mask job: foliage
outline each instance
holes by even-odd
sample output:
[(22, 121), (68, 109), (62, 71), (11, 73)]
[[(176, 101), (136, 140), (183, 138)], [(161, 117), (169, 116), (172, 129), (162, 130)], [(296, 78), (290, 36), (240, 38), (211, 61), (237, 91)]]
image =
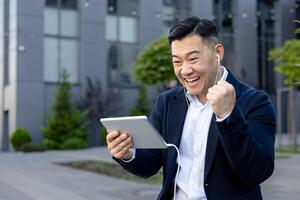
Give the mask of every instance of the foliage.
[(134, 75), (136, 80), (144, 84), (149, 85), (159, 84), (163, 83), (167, 83), (168, 81), (176, 79), (173, 70), (170, 50), (167, 37), (163, 36), (150, 43), (139, 56), (134, 64), (133, 69)]
[(75, 138), (70, 138), (63, 142), (61, 146), (61, 149), (67, 150), (68, 149), (79, 149), (86, 148), (88, 145), (87, 141), (84, 140), (77, 137), (73, 137)]
[[(297, 28), (294, 33), (296, 34), (300, 34), (300, 28)], [(300, 20), (294, 20), (294, 22), (300, 24)]]
[[(284, 82), (287, 86), (290, 86), (300, 81), (300, 40), (296, 39), (291, 39), (293, 40), (287, 40), (282, 47), (272, 49), (269, 53), (269, 60), (271, 60), (275, 62), (275, 71), (284, 75), (285, 75)], [(300, 21), (299, 20), (295, 20), (296, 23), (300, 23)], [(296, 34), (299, 30), (299, 27), (295, 32)]]
[(27, 129), (19, 128), (12, 134), (11, 138), (11, 142), (15, 150), (18, 151), (22, 150), (22, 146), (26, 144), (31, 142), (31, 138), (30, 134)]
[(100, 134), (100, 140), (102, 143), (102, 144), (106, 146), (107, 145), (106, 138), (107, 132), (106, 128), (102, 126), (100, 129), (99, 136)]
[(123, 97), (121, 92), (118, 90), (109, 89), (106, 93), (103, 90), (100, 81), (96, 79), (92, 80), (89, 76), (87, 79), (87, 85), (85, 90), (85, 94), (76, 102), (76, 106), (81, 110), (87, 110), (87, 115), (89, 122), (90, 128), (92, 132), (97, 134), (97, 139), (101, 141), (98, 143), (105, 143), (105, 141), (101, 135), (98, 135), (99, 131), (99, 119), (103, 117), (107, 117), (111, 115), (120, 109)]
[(24, 144), (21, 149), (21, 151), (26, 152), (38, 152), (45, 151), (45, 147), (42, 145), (40, 145), (29, 143), (25, 144)]
[(269, 54), (269, 59), (275, 62), (275, 71), (279, 73), (281, 73), (285, 75), (284, 83), (289, 86), (290, 85), (295, 82), (299, 82), (300, 80), (300, 40), (294, 39), (290, 40), (288, 40), (284, 43), (283, 47), (272, 49)]
[(87, 86), (85, 91), (85, 95), (80, 98), (77, 102), (76, 105), (79, 109), (88, 111), (87, 117), (92, 120), (97, 120), (97, 124), (99, 118), (111, 116), (110, 115), (120, 109), (123, 96), (122, 95), (120, 91), (118, 90), (109, 89), (106, 93), (104, 93), (101, 84), (101, 83), (98, 79), (92, 80), (89, 76), (87, 79)]
[(70, 93), (71, 85), (68, 79), (69, 74), (64, 70), (61, 74), (61, 81), (56, 92), (56, 96), (54, 97), (53, 110), (53, 114), (46, 117), (47, 121), (47, 125), (42, 128), (42, 131), (44, 135), (44, 139), (43, 144), (48, 149), (60, 149), (64, 146), (61, 145), (67, 140), (75, 137), (82, 140), (86, 141), (88, 134), (85, 121), (86, 112), (82, 112), (72, 106), (70, 99), (71, 97)]
[(148, 115), (150, 111), (150, 109), (148, 99), (147, 91), (146, 87), (142, 86), (139, 89), (139, 96), (137, 100), (136, 99), (136, 104), (135, 108), (134, 108), (130, 110), (130, 114), (134, 116), (141, 115)]

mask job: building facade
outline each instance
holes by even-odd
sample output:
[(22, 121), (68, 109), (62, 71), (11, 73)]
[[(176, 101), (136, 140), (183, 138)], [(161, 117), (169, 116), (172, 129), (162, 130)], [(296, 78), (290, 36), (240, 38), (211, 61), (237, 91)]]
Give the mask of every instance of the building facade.
[[(267, 57), (268, 50), (283, 43), (286, 39), (294, 37), (293, 32), (295, 26), (292, 21), (299, 15), (299, 1), (285, 0), (259, 0), (253, 1), (229, 0), (113, 0), (0, 0), (0, 142), (1, 150), (5, 151), (9, 149), (9, 136), (18, 128), (25, 128), (29, 130), (35, 143), (40, 143), (42, 139), (41, 127), (45, 124), (45, 116), (50, 114), (53, 97), (59, 81), (59, 74), (62, 69), (67, 69), (70, 75), (70, 81), (75, 84), (71, 92), (75, 97), (84, 94), (87, 77), (98, 79), (106, 91), (117, 87), (122, 90), (123, 98), (122, 102), (123, 106), (118, 114), (126, 115), (129, 109), (134, 106), (137, 95), (137, 86), (133, 79), (131, 66), (138, 55), (148, 43), (166, 33), (171, 26), (177, 21), (188, 16), (196, 16), (213, 20), (217, 23), (220, 30), (220, 37), (226, 48), (224, 64), (242, 79), (254, 86), (265, 90), (274, 97), (276, 87), (281, 85), (281, 77), (274, 75), (272, 63), (268, 62)], [(152, 98), (157, 94), (152, 92)]]

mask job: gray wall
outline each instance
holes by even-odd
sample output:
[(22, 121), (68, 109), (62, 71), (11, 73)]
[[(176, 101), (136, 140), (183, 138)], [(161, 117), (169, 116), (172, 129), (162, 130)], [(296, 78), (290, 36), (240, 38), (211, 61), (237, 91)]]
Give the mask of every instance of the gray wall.
[(0, 70), (1, 68), (0, 75), (0, 150), (5, 150), (4, 143), (5, 137), (2, 136), (4, 136), (3, 129), (3, 123), (4, 99), (4, 58), (4, 17), (4, 0), (0, 0)]
[[(17, 76), (15, 81), (17, 86), (16, 119), (16, 127), (26, 128), (31, 132), (33, 140), (36, 143), (41, 142), (41, 124), (43, 124), (43, 118), (44, 114), (43, 110), (44, 102), (43, 57), (43, 49), (44, 33), (43, 20), (44, 2), (39, 0), (29, 0), (25, 1), (18, 1), (17, 8), (17, 23), (18, 27), (17, 46), (18, 51), (17, 58), (17, 70), (16, 72)], [(24, 48), (24, 50), (20, 49)]]
[(235, 43), (236, 63), (234, 63), (235, 67), (235, 73), (240, 77), (246, 82), (256, 87), (258, 82), (257, 77), (257, 29), (252, 27), (256, 26), (255, 25), (256, 19), (256, 1), (242, 1), (236, 0), (234, 5), (236, 6), (234, 10), (236, 11), (233, 19), (234, 23), (235, 37)]
[(200, 0), (202, 1), (196, 0), (191, 0), (191, 12), (192, 16), (196, 16), (202, 18), (212, 19), (213, 15), (213, 1), (211, 0)]
[(105, 27), (106, 5), (106, 0), (99, 0), (97, 1), (90, 1), (89, 7), (84, 5), (84, 1), (80, 1), (81, 3), (81, 51), (81, 67), (80, 78), (82, 86), (82, 90), (86, 84), (86, 78), (87, 76), (100, 79), (103, 87), (106, 88), (107, 86), (107, 76), (106, 59), (107, 49), (105, 37)]

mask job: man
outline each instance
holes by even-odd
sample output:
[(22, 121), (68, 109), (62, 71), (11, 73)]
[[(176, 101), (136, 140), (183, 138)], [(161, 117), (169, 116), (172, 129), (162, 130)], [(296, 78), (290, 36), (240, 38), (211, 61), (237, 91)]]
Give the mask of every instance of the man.
[[(273, 106), (267, 95), (237, 80), (229, 70), (219, 64), (224, 55), (224, 47), (218, 42), (216, 26), (209, 20), (192, 17), (180, 22), (171, 29), (168, 37), (171, 49), (174, 71), (178, 79), (183, 86), (162, 93), (157, 99), (150, 117), (150, 121), (168, 143), (174, 144), (180, 149), (180, 168), (177, 182), (175, 178), (177, 164), (176, 160), (177, 156), (176, 151), (170, 148), (164, 150), (132, 149), (134, 141), (124, 132), (111, 131), (107, 136), (108, 148), (116, 161), (122, 165), (128, 171), (139, 176), (148, 177), (157, 173), (163, 166), (163, 186), (158, 199), (163, 200), (173, 199), (180, 200), (190, 199), (227, 200), (255, 200), (262, 199), (260, 184), (272, 174), (274, 167), (274, 151), (275, 117)], [(172, 191), (176, 183), (176, 194)]]

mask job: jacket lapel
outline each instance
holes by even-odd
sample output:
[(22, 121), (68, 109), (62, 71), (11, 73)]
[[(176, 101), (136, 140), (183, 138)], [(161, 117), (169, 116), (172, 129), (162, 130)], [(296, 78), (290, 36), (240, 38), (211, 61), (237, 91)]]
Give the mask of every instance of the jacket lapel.
[[(179, 148), (182, 135), (182, 132), (186, 115), (187, 109), (188, 108), (183, 89), (181, 89), (173, 98), (170, 102), (168, 110), (169, 110), (167, 117), (167, 130), (168, 128), (167, 143), (175, 144), (178, 148)], [(168, 151), (167, 161), (169, 168), (170, 172), (168, 177), (166, 178), (168, 183), (169, 183), (173, 182), (171, 181), (175, 172), (177, 164), (176, 163), (177, 153), (175, 149), (173, 148), (169, 148)]]
[(219, 133), (215, 119), (215, 115), (213, 113), (213, 116), (211, 120), (208, 136), (207, 143), (205, 161), (204, 178), (205, 181), (206, 179), (212, 164), (214, 157), (217, 145)]
[(187, 111), (187, 103), (185, 97), (184, 91), (180, 90), (173, 98), (170, 102), (169, 112), (167, 121), (168, 125), (167, 126), (169, 135), (167, 136), (168, 140), (168, 144), (169, 143), (175, 144), (178, 148), (180, 146), (180, 142), (185, 119)]

